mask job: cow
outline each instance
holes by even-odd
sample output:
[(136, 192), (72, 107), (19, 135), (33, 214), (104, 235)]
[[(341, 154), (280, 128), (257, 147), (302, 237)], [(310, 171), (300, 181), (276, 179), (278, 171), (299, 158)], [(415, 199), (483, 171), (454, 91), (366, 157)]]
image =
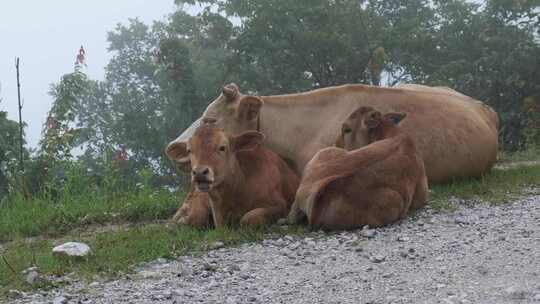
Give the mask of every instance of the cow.
[(407, 115), (403, 113), (391, 112), (384, 114), (370, 107), (360, 107), (344, 122), (336, 146), (323, 149), (316, 154), (306, 167), (295, 200), (288, 217), (289, 223), (296, 224), (306, 218), (310, 226), (327, 230), (344, 229), (353, 229), (367, 225), (371, 227), (379, 227), (396, 221), (402, 218), (412, 209), (417, 209), (426, 205), (428, 194), (428, 183), (423, 162), (410, 135), (402, 131), (399, 125)]
[[(390, 88), (353, 84), (324, 88), (296, 94), (265, 96), (243, 95), (237, 85), (230, 84), (223, 87), (220, 95), (208, 105), (201, 117), (197, 120), (177, 138), (169, 143), (169, 147), (188, 140), (204, 118), (209, 117), (216, 119), (219, 126), (231, 134), (251, 130), (262, 131), (266, 136), (264, 146), (278, 153), (300, 176), (307, 163), (317, 151), (333, 145), (342, 123), (350, 113), (361, 106), (377, 107), (381, 112), (406, 112), (409, 118), (401, 125), (402, 131), (411, 135), (424, 162), (427, 175), (430, 183), (444, 183), (458, 178), (479, 176), (490, 170), (496, 160), (498, 147), (498, 133), (499, 123), (497, 113), (484, 103), (457, 92), (449, 88), (418, 85), (411, 84)], [(191, 167), (189, 157), (176, 161), (178, 169), (189, 172)], [(185, 205), (197, 202), (185, 200)]]
[[(233, 134), (249, 130), (258, 130), (266, 135), (265, 146), (278, 154), (289, 163), (298, 174), (302, 173), (305, 166), (317, 151), (333, 145), (342, 123), (350, 113), (361, 106), (370, 106), (384, 112), (406, 112), (408, 117), (401, 127), (415, 142), (425, 164), (427, 175), (430, 183), (441, 183), (464, 177), (478, 177), (490, 170), (497, 158), (499, 117), (490, 107), (481, 102), (448, 88), (417, 85), (407, 85), (391, 88), (354, 84), (323, 88), (296, 94), (265, 96), (242, 95), (237, 85), (231, 84), (222, 88), (222, 94), (209, 104), (200, 118), (168, 145), (187, 141), (203, 117), (211, 117), (217, 120), (218, 126)], [(189, 158), (177, 164), (189, 171)]]
[(264, 138), (262, 133), (255, 131), (247, 131), (237, 135), (231, 135), (224, 132), (218, 127), (213, 119), (205, 119), (203, 124), (197, 128), (188, 142), (179, 142), (169, 146), (166, 152), (169, 158), (177, 161), (188, 158), (192, 167), (191, 172), (192, 184), (198, 192), (207, 193), (214, 226), (219, 229), (230, 223), (239, 221), (241, 225), (252, 226), (258, 226), (270, 224), (287, 215), (294, 198), (299, 182), (299, 178), (293, 170), (275, 153), (260, 146)]

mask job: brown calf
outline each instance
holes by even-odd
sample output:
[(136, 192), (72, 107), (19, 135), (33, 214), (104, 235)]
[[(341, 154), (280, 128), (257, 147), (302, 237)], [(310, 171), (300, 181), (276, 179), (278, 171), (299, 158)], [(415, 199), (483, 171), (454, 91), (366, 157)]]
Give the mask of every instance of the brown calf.
[(231, 136), (226, 134), (215, 125), (212, 120), (206, 120), (195, 132), (191, 139), (186, 143), (179, 142), (168, 147), (167, 154), (172, 159), (184, 159), (189, 156), (192, 169), (192, 183), (199, 192), (208, 192), (210, 207), (215, 227), (222, 227), (230, 220), (240, 220), (240, 224), (253, 226), (271, 223), (282, 217), (286, 216), (300, 181), (296, 175), (279, 156), (271, 151), (260, 146), (264, 138), (263, 134), (253, 131), (249, 131), (237, 136)]
[[(410, 209), (418, 209), (426, 204), (428, 193), (427, 179), (423, 163), (410, 136), (401, 131), (398, 124), (407, 115), (400, 113), (388, 113), (384, 115), (370, 107), (360, 107), (343, 123), (341, 133), (336, 143), (339, 148), (330, 147), (319, 151), (307, 165), (291, 211), (289, 215), (289, 222), (296, 223), (306, 217), (310, 226), (326, 229), (352, 229), (364, 226), (379, 227), (403, 218)], [(365, 145), (364, 148), (352, 150)]]

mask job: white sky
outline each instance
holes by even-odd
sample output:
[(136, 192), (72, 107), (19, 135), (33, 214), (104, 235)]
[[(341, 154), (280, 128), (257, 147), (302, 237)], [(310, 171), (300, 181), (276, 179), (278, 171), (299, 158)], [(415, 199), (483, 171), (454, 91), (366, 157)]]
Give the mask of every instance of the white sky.
[(24, 98), (23, 119), (29, 126), (25, 129), (28, 146), (35, 147), (39, 139), (42, 126), (52, 101), (48, 91), (51, 83), (58, 82), (63, 74), (72, 72), (76, 54), (81, 45), (85, 47), (88, 67), (86, 72), (91, 79), (103, 79), (105, 66), (112, 55), (107, 52), (108, 43), (106, 41), (107, 32), (113, 30), (118, 23), (127, 23), (128, 18), (138, 18), (148, 24), (153, 20), (162, 19), (175, 10), (174, 0), (89, 0), (85, 1), (77, 0), (0, 0), (0, 100), (0, 110), (8, 111), (10, 119), (18, 120), (15, 57), (20, 57), (22, 98)]

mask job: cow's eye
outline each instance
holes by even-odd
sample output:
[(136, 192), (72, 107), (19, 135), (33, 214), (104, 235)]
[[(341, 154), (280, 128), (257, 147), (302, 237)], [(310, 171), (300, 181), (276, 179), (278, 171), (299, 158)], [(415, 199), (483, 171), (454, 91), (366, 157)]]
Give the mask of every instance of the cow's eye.
[(191, 149), (188, 148), (187, 151), (188, 155), (189, 154), (191, 153)]
[(226, 149), (226, 147), (224, 146), (220, 146), (219, 149), (219, 151), (224, 152)]
[(347, 134), (352, 132), (352, 129), (348, 128), (344, 128), (343, 131), (344, 134)]

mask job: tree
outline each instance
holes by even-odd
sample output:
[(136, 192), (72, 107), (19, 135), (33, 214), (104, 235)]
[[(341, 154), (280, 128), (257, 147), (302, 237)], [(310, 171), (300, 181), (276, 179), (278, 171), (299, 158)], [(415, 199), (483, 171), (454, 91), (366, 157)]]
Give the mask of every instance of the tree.
[[(16, 179), (20, 176), (19, 159), (19, 149), (20, 145), (19, 132), (19, 125), (18, 123), (7, 118), (7, 112), (3, 111), (0, 111), (0, 186), (0, 202), (2, 197), (10, 193), (17, 184)], [(25, 157), (28, 157), (27, 151), (24, 151)]]

